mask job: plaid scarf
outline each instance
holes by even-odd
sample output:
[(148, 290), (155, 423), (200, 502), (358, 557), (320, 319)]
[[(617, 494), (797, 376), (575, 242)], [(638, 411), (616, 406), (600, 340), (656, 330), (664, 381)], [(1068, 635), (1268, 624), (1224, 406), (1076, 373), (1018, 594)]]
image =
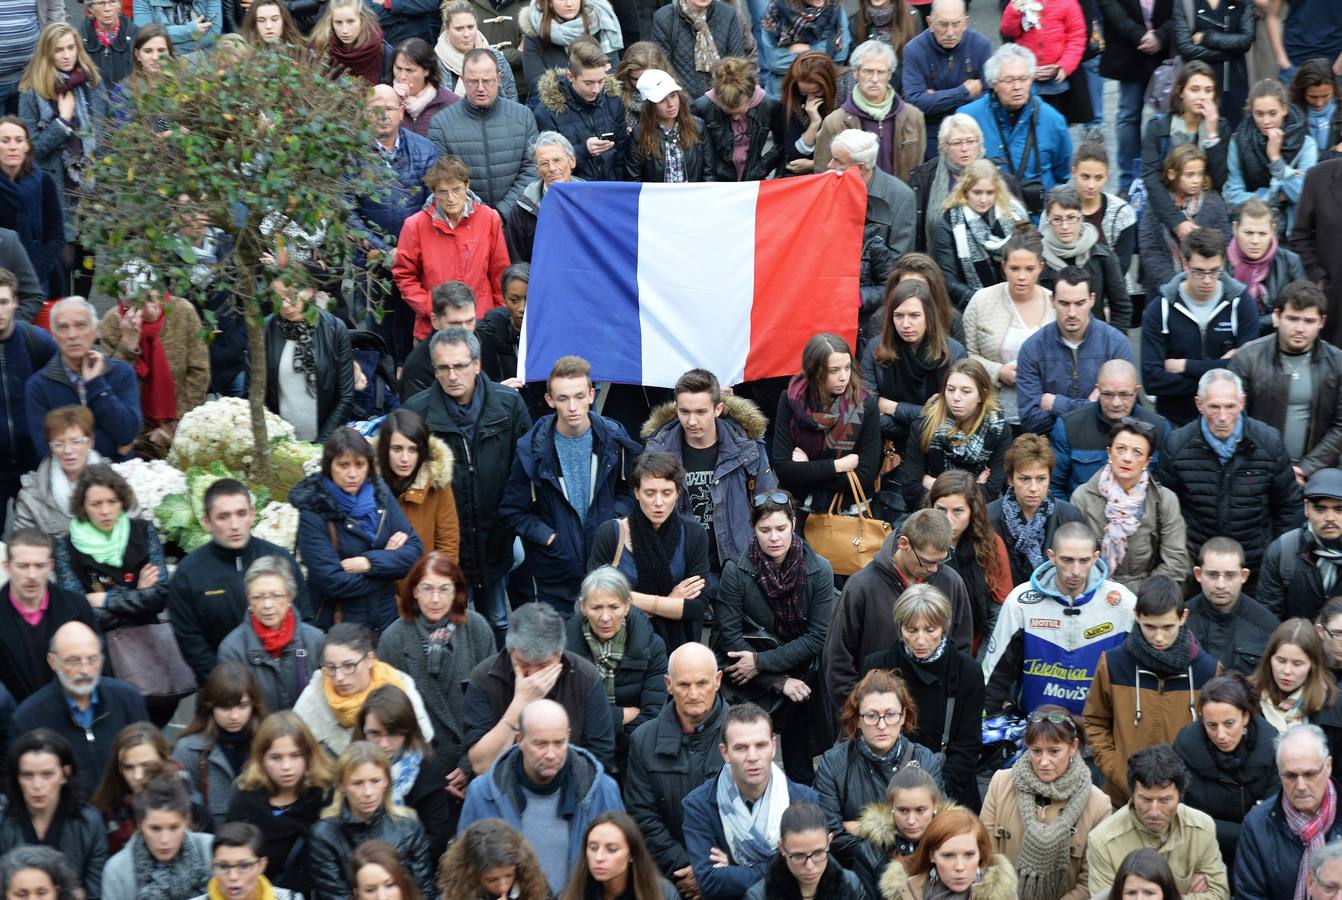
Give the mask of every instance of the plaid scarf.
[(1307, 875), (1312, 855), (1325, 846), (1327, 832), (1333, 825), (1336, 812), (1336, 791), (1330, 779), (1326, 785), (1326, 796), (1314, 816), (1307, 816), (1297, 810), (1283, 798), (1282, 807), (1288, 827), (1304, 844), (1304, 850), (1300, 862), (1293, 900), (1307, 900)]
[(835, 458), (853, 451), (862, 420), (865, 391), (861, 392), (857, 401), (853, 404), (843, 395), (834, 397), (825, 410), (814, 409), (815, 396), (803, 373), (792, 377), (785, 394), (794, 414), (790, 429), (795, 444), (813, 461), (822, 456), (826, 450), (833, 450)]
[(761, 23), (762, 30), (775, 37), (775, 46), (783, 48), (796, 43), (810, 44), (812, 49), (827, 52), (823, 46), (817, 46), (827, 37), (836, 53), (841, 47), (843, 36), (840, 29), (839, 9), (837, 0), (825, 0), (822, 6), (814, 7), (802, 2), (800, 10), (787, 0), (773, 0), (767, 8)]
[(582, 624), (582, 633), (592, 656), (592, 661), (603, 677), (604, 690), (609, 701), (614, 702), (615, 696), (615, 673), (625, 653), (628, 631), (627, 623), (607, 642), (600, 642), (595, 635), (589, 622), (584, 620)]
[(928, 452), (939, 450), (945, 457), (945, 469), (958, 468), (974, 473), (986, 468), (992, 453), (986, 447), (990, 437), (995, 443), (1005, 430), (1006, 422), (1000, 410), (995, 409), (987, 414), (977, 430), (967, 436), (953, 418), (948, 416), (931, 436), (928, 445)]
[(747, 560), (755, 566), (759, 586), (774, 612), (773, 630), (782, 641), (792, 641), (806, 632), (808, 625), (805, 613), (804, 597), (806, 584), (806, 570), (802, 537), (794, 530), (791, 545), (782, 560), (777, 563), (766, 555), (756, 539), (749, 543), (746, 553)]

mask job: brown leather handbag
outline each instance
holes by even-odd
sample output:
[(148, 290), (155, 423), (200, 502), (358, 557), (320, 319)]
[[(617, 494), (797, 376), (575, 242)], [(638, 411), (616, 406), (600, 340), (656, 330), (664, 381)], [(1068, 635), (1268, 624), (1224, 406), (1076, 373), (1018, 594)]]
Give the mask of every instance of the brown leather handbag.
[(868, 499), (855, 473), (847, 472), (849, 488), (857, 503), (858, 515), (845, 515), (838, 511), (843, 491), (835, 493), (827, 512), (810, 514), (805, 524), (805, 538), (815, 551), (830, 562), (833, 572), (838, 575), (852, 575), (867, 565), (876, 555), (892, 530), (889, 523), (873, 515)]

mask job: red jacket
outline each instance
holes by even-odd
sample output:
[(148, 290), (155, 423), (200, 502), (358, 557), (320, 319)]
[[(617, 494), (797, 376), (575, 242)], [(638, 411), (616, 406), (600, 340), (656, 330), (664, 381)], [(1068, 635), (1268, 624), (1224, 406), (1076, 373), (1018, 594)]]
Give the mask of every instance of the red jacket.
[(1070, 77), (1081, 63), (1087, 45), (1088, 31), (1085, 16), (1077, 0), (1042, 0), (1043, 9), (1040, 15), (1040, 27), (1025, 31), (1022, 27), (1022, 15), (1009, 3), (1003, 12), (1000, 28), (1003, 38), (1021, 45), (1034, 53), (1040, 66), (1057, 64)]
[(502, 273), (510, 264), (499, 213), (474, 198), (467, 214), (462, 217), (455, 229), (433, 216), (431, 196), (424, 208), (405, 220), (398, 242), (393, 276), (404, 300), (416, 313), (414, 339), (421, 340), (432, 332), (432, 306), (430, 293), (434, 287), (448, 281), (461, 281), (471, 288), (476, 298), (477, 319), (493, 308), (503, 305), (500, 281)]

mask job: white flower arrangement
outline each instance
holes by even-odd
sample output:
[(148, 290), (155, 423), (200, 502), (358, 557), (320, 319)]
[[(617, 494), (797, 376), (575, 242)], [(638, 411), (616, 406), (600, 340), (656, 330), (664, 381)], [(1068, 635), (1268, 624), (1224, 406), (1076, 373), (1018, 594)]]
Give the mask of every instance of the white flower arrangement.
[(292, 552), (295, 548), (299, 519), (298, 510), (287, 503), (279, 502), (270, 502), (262, 509), (252, 530), (253, 535), (278, 545)]
[[(183, 471), (193, 466), (207, 467), (214, 462), (222, 462), (233, 472), (246, 473), (251, 467), (253, 450), (250, 408), (247, 400), (239, 398), (220, 398), (197, 407), (182, 417), (178, 424), (168, 459), (171, 464)], [(293, 427), (277, 415), (266, 410), (265, 415), (267, 434), (270, 439), (283, 438), (293, 441), (295, 435)]]
[(184, 473), (163, 460), (151, 460), (134, 459), (113, 464), (112, 468), (125, 479), (131, 488), (136, 500), (139, 517), (161, 528), (163, 523), (158, 522), (155, 514), (165, 496), (183, 493), (187, 491), (187, 480)]

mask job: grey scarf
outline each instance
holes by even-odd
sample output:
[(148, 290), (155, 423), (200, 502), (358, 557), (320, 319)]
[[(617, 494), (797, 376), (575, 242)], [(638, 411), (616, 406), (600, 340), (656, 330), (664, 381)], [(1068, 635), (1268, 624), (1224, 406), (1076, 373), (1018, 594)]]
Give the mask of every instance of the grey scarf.
[(200, 895), (206, 891), (212, 872), (211, 861), (193, 838), (192, 834), (187, 831), (180, 851), (169, 864), (162, 865), (151, 855), (142, 837), (137, 833), (131, 839), (130, 846), (135, 877), (137, 900), (182, 900)]
[(984, 287), (975, 265), (991, 260), (1000, 263), (1001, 249), (1006, 240), (1005, 234), (1000, 237), (993, 232), (993, 226), (998, 221), (991, 210), (985, 218), (966, 205), (952, 207), (949, 213), (949, 219), (965, 282), (974, 292)]
[(1099, 231), (1090, 222), (1083, 222), (1081, 234), (1076, 241), (1069, 244), (1061, 242), (1045, 220), (1041, 228), (1044, 250), (1044, 259), (1048, 266), (1058, 271), (1070, 265), (1085, 267), (1088, 263), (1091, 251), (1099, 239)]
[[(1018, 897), (1022, 900), (1057, 900), (1066, 892), (1071, 858), (1071, 840), (1076, 824), (1089, 801), (1091, 785), (1089, 771), (1079, 754), (1073, 756), (1066, 772), (1054, 782), (1045, 784), (1036, 776), (1027, 753), (1021, 755), (1011, 770), (1017, 793), (1018, 809), (1023, 827), (1022, 844), (1017, 864), (1018, 880)], [(1057, 819), (1047, 823), (1037, 820), (1036, 796), (1052, 801), (1067, 800)]]

